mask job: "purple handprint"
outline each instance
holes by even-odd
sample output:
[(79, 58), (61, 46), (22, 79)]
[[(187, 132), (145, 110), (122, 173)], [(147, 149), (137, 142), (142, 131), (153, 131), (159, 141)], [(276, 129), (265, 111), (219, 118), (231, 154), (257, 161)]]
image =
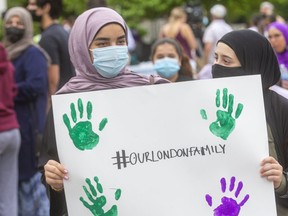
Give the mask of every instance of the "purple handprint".
[[(221, 204), (217, 207), (214, 210), (214, 216), (238, 216), (240, 212), (241, 207), (244, 205), (249, 198), (249, 197), (248, 193), (240, 203), (236, 203), (238, 202), (232, 198), (227, 197), (223, 196), (221, 200), (222, 204)], [(235, 199), (238, 198), (239, 195), (243, 187), (243, 184), (240, 180), (234, 193)], [(229, 191), (232, 192), (235, 188), (235, 176), (231, 177), (230, 182)], [(221, 185), (221, 189), (224, 194), (226, 191), (226, 180), (227, 179), (223, 178), (220, 181)], [(205, 197), (207, 202), (209, 206), (212, 206), (212, 198), (208, 193)]]

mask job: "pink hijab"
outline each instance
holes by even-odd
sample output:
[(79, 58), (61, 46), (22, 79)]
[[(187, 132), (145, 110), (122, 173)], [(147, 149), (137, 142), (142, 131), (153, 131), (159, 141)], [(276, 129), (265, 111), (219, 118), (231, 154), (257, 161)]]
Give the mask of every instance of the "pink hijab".
[(106, 78), (101, 76), (94, 67), (90, 59), (89, 46), (100, 29), (107, 24), (112, 23), (116, 23), (122, 26), (125, 32), (127, 32), (127, 27), (125, 22), (119, 14), (110, 8), (102, 7), (98, 7), (86, 11), (79, 16), (76, 20), (70, 33), (69, 40), (69, 52), (71, 60), (76, 70), (76, 76), (71, 78), (57, 93), (58, 94), (90, 91), (108, 89), (127, 87), (134, 86), (147, 85), (155, 83), (164, 83), (168, 81), (159, 77), (152, 76), (147, 77), (128, 71), (125, 67), (119, 75), (113, 78)]

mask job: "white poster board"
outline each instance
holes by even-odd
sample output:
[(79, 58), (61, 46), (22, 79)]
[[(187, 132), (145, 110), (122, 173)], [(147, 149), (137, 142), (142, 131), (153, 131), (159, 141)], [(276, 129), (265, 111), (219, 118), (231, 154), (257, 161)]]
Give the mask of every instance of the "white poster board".
[[(253, 76), (205, 80), (98, 91), (93, 92), (58, 95), (52, 97), (57, 146), (61, 162), (69, 172), (69, 180), (65, 181), (65, 193), (70, 216), (108, 215), (132, 216), (220, 215), (229, 204), (225, 211), (231, 215), (276, 216), (273, 184), (260, 177), (260, 161), (268, 155), (267, 134), (260, 75)], [(243, 112), (237, 110), (238, 103)], [(84, 180), (89, 178), (91, 186)], [(220, 119), (217, 123), (217, 112)], [(86, 192), (82, 187), (86, 185)]]

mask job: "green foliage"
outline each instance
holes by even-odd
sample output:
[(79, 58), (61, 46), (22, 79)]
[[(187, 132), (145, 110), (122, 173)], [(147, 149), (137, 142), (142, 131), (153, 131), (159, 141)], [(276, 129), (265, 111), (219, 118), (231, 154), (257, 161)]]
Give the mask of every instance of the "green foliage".
[[(248, 23), (252, 17), (252, 15), (259, 11), (259, 6), (263, 0), (242, 0), (235, 2), (235, 0), (164, 0), (145, 0), (147, 1), (139, 0), (106, 0), (108, 6), (113, 8), (119, 12), (124, 18), (130, 27), (138, 29), (141, 31), (139, 24), (142, 20), (148, 19), (152, 20), (161, 17), (167, 18), (169, 14), (171, 9), (176, 6), (181, 6), (188, 2), (201, 2), (206, 14), (209, 18), (209, 10), (213, 5), (217, 3), (222, 4), (226, 6), (228, 10), (226, 20), (231, 23)], [(63, 18), (72, 15), (76, 16), (80, 14), (87, 9), (87, 4), (89, 0), (63, 0), (64, 10), (63, 14)], [(288, 6), (288, 0), (270, 0), (270, 2), (274, 4), (276, 13), (282, 16), (287, 20), (288, 18), (288, 14), (286, 13)], [(7, 0), (8, 8), (16, 6), (26, 6), (28, 1), (29, 0)], [(0, 32), (0, 38), (1, 36), (1, 31)]]
[(78, 15), (85, 11), (87, 9), (86, 5), (87, 5), (88, 0), (63, 0), (63, 9), (64, 7), (63, 17), (66, 17), (70, 15)]
[(165, 4), (164, 4), (163, 0), (151, 0), (147, 1), (139, 0), (134, 0), (124, 1), (126, 0), (121, 1), (117, 0), (108, 0), (108, 4), (115, 8), (126, 18), (128, 22), (133, 20), (133, 22), (138, 22), (145, 18), (146, 19), (154, 19), (158, 17), (160, 17), (164, 15), (168, 15), (170, 11), (173, 7), (182, 5), (185, 1), (186, 0), (165, 0)]
[[(202, 2), (202, 4), (206, 10), (206, 14), (209, 15), (209, 10), (211, 6), (217, 3), (225, 5), (228, 9), (227, 21), (232, 22), (248, 22), (253, 14), (259, 11), (259, 6), (263, 0), (243, 0), (235, 2), (235, 0), (190, 0), (145, 0), (147, 1), (139, 0), (106, 0), (107, 4), (111, 7), (117, 10), (125, 19), (130, 26), (136, 26), (144, 19), (154, 19), (160, 17), (167, 17), (171, 9), (176, 6), (180, 6), (188, 2), (193, 2), (197, 1)], [(70, 15), (78, 15), (87, 9), (88, 0), (63, 0), (64, 10), (63, 17)], [(288, 20), (288, 17), (286, 12), (288, 7), (288, 0), (271, 0), (269, 1), (275, 5), (275, 11), (282, 16)], [(26, 6), (28, 1), (29, 0), (7, 0), (8, 8), (16, 6)]]
[(7, 0), (7, 7), (9, 8), (17, 6), (24, 6), (24, 8), (27, 4), (28, 0)]

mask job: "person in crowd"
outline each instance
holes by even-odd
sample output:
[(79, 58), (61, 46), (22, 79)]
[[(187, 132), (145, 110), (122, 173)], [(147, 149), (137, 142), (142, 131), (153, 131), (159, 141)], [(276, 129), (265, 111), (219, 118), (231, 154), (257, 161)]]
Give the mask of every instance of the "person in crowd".
[(15, 101), (15, 108), (18, 121), (20, 125), (21, 139), (21, 145), (19, 155), (19, 215), (24, 216), (31, 215), (40, 216), (49, 215), (49, 201), (46, 194), (45, 189), (41, 183), (41, 175), (38, 169), (38, 164), (35, 150), (37, 146), (36, 139), (36, 134), (42, 134), (46, 117), (46, 110), (48, 98), (48, 80), (47, 75), (49, 58), (45, 51), (33, 42), (33, 27), (31, 15), (25, 8), (19, 7), (15, 7), (8, 10), (4, 18), (4, 42), (9, 58), (12, 62), (15, 68), (15, 78), (18, 91)]
[(274, 183), (278, 216), (288, 215), (288, 202), (287, 198), (288, 193), (287, 184), (288, 156), (288, 111), (288, 100), (270, 89), (269, 88), (277, 83), (280, 78), (280, 71), (277, 58), (271, 45), (265, 37), (254, 31), (245, 29), (247, 30), (239, 30), (228, 33), (219, 40), (215, 52), (215, 63), (212, 70), (213, 78), (229, 77), (236, 76), (260, 74), (261, 75), (265, 109), (268, 132), (269, 147), (271, 156), (265, 157), (261, 163), (260, 172), (261, 176)]
[(40, 46), (48, 53), (51, 59), (51, 64), (49, 68), (48, 74), (49, 82), (49, 96), (53, 95), (58, 90), (73, 76), (75, 75), (74, 69), (69, 57), (68, 48), (68, 40), (69, 34), (64, 28), (57, 20), (62, 12), (62, 0), (29, 0), (27, 8), (31, 13), (34, 21), (39, 21), (42, 29), (41, 38), (39, 42)]
[[(134, 59), (132, 59), (132, 55), (136, 48), (136, 42), (132, 33), (132, 30), (131, 30), (128, 25), (127, 30), (128, 50), (131, 56), (129, 64), (133, 63)], [(87, 3), (88, 9), (89, 9), (97, 7), (109, 7), (107, 1), (103, 0), (98, 0), (96, 1), (91, 1)], [(111, 7), (110, 7), (110, 8), (114, 9)]]
[[(127, 25), (121, 16), (115, 11), (109, 8), (103, 7), (98, 7), (86, 11), (77, 18), (70, 33), (69, 42), (69, 51), (71, 59), (76, 70), (76, 76), (70, 79), (56, 94), (62, 94), (110, 89), (121, 88), (133, 86), (148, 85), (152, 84), (165, 83), (170, 82), (157, 76), (143, 76), (129, 71), (126, 67), (129, 60), (129, 54), (127, 44)], [(43, 147), (41, 153), (39, 165), (43, 172), (43, 180), (47, 187), (50, 199), (50, 216), (67, 215), (65, 196), (63, 190), (63, 180), (68, 178), (68, 173), (64, 165), (60, 164), (57, 152), (53, 119), (52, 112), (49, 112), (45, 131)], [(106, 65), (115, 65), (112, 67), (106, 67)], [(110, 58), (112, 53), (115, 58)]]
[(225, 7), (221, 4), (217, 4), (210, 8), (210, 13), (212, 17), (212, 21), (204, 31), (203, 39), (204, 47), (204, 52), (205, 64), (213, 64), (214, 62), (214, 56), (216, 44), (219, 39), (225, 34), (231, 31), (233, 31), (232, 30), (231, 26), (226, 23), (224, 19), (226, 15), (227, 11)]
[(181, 46), (175, 39), (169, 38), (163, 38), (156, 40), (151, 49), (151, 59), (154, 65), (155, 71), (162, 77), (167, 79), (172, 82), (175, 82), (191, 80), (193, 79), (193, 73), (192, 68), (190, 64), (189, 59), (183, 51)]
[(279, 15), (276, 15), (274, 11), (274, 5), (271, 3), (267, 1), (265, 1), (261, 3), (259, 9), (260, 14), (264, 17), (271, 17), (271, 16), (275, 17), (275, 21), (283, 23), (286, 23), (285, 19)]
[(232, 27), (228, 24), (226, 22), (224, 19), (226, 15), (227, 12), (226, 7), (220, 4), (217, 4), (210, 8), (210, 12), (212, 19), (212, 21), (207, 27), (204, 31), (203, 39), (204, 49), (204, 53), (203, 66), (200, 70), (198, 74), (199, 79), (205, 79), (213, 77), (211, 75), (212, 65), (214, 62), (214, 56), (216, 44), (219, 39), (224, 35), (229, 32), (232, 31)]
[(71, 15), (69, 16), (62, 21), (63, 28), (69, 33), (70, 33), (71, 29), (72, 28), (76, 18), (78, 17), (74, 15)]
[(174, 7), (176, 8), (173, 8), (170, 14), (168, 21), (160, 30), (160, 38), (168, 37), (169, 38), (173, 38), (177, 40), (181, 45), (184, 51), (189, 58), (195, 60), (195, 54), (197, 47), (197, 42), (196, 40), (193, 32), (189, 25), (186, 23), (187, 19), (187, 17), (186, 13), (183, 8), (179, 7)]
[(263, 34), (263, 30), (260, 25), (262, 21), (263, 18), (261, 14), (253, 14), (250, 21), (248, 29), (255, 31), (261, 34)]
[(274, 22), (269, 25), (268, 26), (268, 37), (271, 44), (273, 48), (276, 53), (278, 61), (280, 66), (281, 76), (281, 82), (280, 84), (282, 88), (288, 89), (288, 47), (287, 49), (288, 43), (288, 27), (286, 24), (278, 22)]
[(14, 99), (17, 93), (16, 83), (14, 78), (15, 72), (14, 68), (12, 64), (8, 59), (7, 53), (3, 45), (0, 44), (0, 144), (0, 189), (1, 193), (0, 200), (0, 209), (1, 215), (18, 216), (18, 155), (20, 147), (20, 138), (19, 125), (17, 119), (16, 113), (14, 109)]

